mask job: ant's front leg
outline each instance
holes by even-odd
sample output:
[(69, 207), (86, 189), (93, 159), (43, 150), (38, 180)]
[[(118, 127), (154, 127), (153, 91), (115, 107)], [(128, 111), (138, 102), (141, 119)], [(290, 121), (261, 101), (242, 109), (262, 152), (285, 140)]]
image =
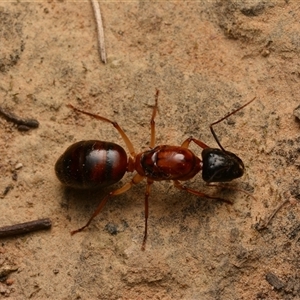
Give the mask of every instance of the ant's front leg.
[(179, 189), (187, 192), (201, 197), (206, 198), (212, 199), (220, 201), (225, 202), (232, 205), (233, 203), (231, 201), (218, 197), (211, 196), (206, 194), (199, 191), (198, 191), (188, 188), (177, 180), (174, 180), (174, 186)]
[(210, 148), (209, 146), (208, 146), (204, 143), (203, 142), (192, 137), (187, 138), (182, 144), (181, 147), (186, 148), (188, 148), (190, 144), (192, 141), (196, 144), (203, 149)]

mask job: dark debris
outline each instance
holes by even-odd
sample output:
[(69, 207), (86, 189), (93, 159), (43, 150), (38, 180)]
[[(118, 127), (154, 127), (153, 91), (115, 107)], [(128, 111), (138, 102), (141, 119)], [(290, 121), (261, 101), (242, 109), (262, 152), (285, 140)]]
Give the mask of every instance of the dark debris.
[(277, 290), (280, 290), (285, 287), (285, 285), (274, 273), (270, 272), (268, 272), (265, 277), (268, 283), (272, 286)]

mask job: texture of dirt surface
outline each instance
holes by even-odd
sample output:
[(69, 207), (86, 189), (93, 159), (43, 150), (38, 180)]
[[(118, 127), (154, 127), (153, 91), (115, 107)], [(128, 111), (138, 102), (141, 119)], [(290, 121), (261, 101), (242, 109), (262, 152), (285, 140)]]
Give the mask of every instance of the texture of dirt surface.
[[(38, 119), (40, 127), (22, 133), (12, 122), (0, 117), (1, 140), (0, 226), (50, 217), (53, 225), (51, 230), (2, 239), (0, 246), (0, 298), (9, 299), (273, 299), (299, 299), (300, 295), (300, 186), (300, 123), (293, 113), (300, 100), (300, 10), (298, 1), (225, 0), (180, 2), (116, 1), (101, 1), (107, 54), (107, 65), (102, 64), (98, 56), (96, 26), (91, 4), (87, 1), (21, 1), (0, 3), (0, 105), (21, 117)], [(227, 185), (232, 189), (207, 187), (199, 174), (185, 184), (191, 188), (232, 201), (234, 205), (195, 196), (174, 188), (171, 182), (165, 181), (153, 183), (149, 200), (148, 239), (145, 252), (141, 251), (144, 227), (144, 207), (145, 183), (138, 184), (122, 195), (112, 198), (84, 232), (71, 236), (70, 231), (83, 226), (103, 197), (132, 178), (129, 172), (118, 184), (99, 191), (74, 191), (63, 187), (55, 176), (54, 167), (56, 161), (69, 145), (79, 140), (96, 139), (118, 143), (126, 149), (124, 142), (113, 126), (74, 112), (65, 105), (70, 103), (77, 107), (116, 120), (129, 136), (137, 152), (148, 149), (150, 141), (150, 121), (156, 88), (160, 90), (158, 114), (156, 118), (156, 144), (180, 145), (190, 135), (213, 147), (217, 147), (208, 125), (256, 96), (254, 103), (214, 127), (224, 148), (239, 155), (244, 161), (247, 174)], [(265, 229), (264, 225), (275, 209), (284, 203)], [(191, 149), (201, 157), (201, 148), (191, 145)]]

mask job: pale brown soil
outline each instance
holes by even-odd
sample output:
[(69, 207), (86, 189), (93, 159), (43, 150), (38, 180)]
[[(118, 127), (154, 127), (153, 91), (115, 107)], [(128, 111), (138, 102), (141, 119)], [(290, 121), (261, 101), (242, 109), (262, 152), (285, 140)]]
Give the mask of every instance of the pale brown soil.
[[(90, 2), (46, 1), (0, 3), (0, 104), (20, 116), (39, 119), (40, 128), (21, 133), (12, 122), (0, 118), (1, 183), (0, 194), (4, 193), (7, 187), (12, 187), (0, 200), (0, 226), (49, 217), (54, 224), (51, 230), (3, 239), (0, 246), (0, 298), (13, 299), (294, 299), (300, 299), (300, 218), (299, 214), (300, 184), (299, 170), (300, 127), (292, 111), (299, 105), (300, 39), (300, 10), (298, 1), (220, 0), (216, 1), (166, 2), (131, 1), (125, 2), (101, 1), (108, 58), (107, 65), (101, 63), (98, 55), (96, 29), (92, 8)], [(233, 201), (233, 205), (197, 197), (175, 189), (170, 182), (154, 183), (150, 198), (149, 236), (145, 253), (141, 251), (144, 223), (144, 202), (145, 184), (139, 184), (126, 193), (112, 199), (87, 230), (71, 237), (70, 231), (83, 225), (104, 195), (131, 179), (132, 174), (126, 175), (120, 183), (103, 191), (79, 192), (64, 189), (55, 176), (54, 165), (57, 159), (70, 144), (83, 139), (97, 139), (115, 142), (126, 147), (114, 127), (85, 116), (77, 115), (65, 106), (69, 103), (118, 121), (139, 151), (149, 148), (151, 108), (157, 87), (160, 91), (159, 113), (156, 119), (158, 144), (180, 145), (188, 136), (194, 136), (212, 147), (217, 146), (209, 130), (209, 124), (256, 96), (256, 101), (215, 128), (222, 145), (242, 158), (247, 170), (244, 176), (229, 185), (254, 195), (255, 199), (238, 190), (207, 188), (200, 174), (187, 184), (192, 188)], [(283, 201), (288, 201), (271, 221), (267, 229), (258, 232), (257, 228)], [(200, 156), (202, 150), (192, 145), (191, 149)], [(19, 162), (24, 167), (15, 169)]]

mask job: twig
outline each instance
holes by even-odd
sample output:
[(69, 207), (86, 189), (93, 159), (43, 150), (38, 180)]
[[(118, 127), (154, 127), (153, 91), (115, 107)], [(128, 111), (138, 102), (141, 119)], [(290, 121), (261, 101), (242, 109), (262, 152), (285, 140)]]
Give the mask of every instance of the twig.
[(269, 217), (266, 222), (265, 227), (267, 227), (271, 221), (278, 212), (285, 204), (289, 202), (289, 200), (286, 200), (282, 202), (273, 212)]
[(289, 202), (289, 200), (286, 200), (282, 202), (270, 215), (267, 219), (268, 220), (263, 221), (263, 223), (261, 224), (256, 224), (255, 226), (256, 230), (260, 231), (261, 230), (266, 229), (274, 217), (278, 212), (285, 204)]
[(4, 116), (7, 120), (12, 122), (18, 125), (18, 129), (22, 131), (28, 130), (31, 128), (36, 128), (39, 126), (39, 122), (37, 120), (33, 119), (24, 119), (17, 116), (11, 112), (6, 109), (5, 109), (0, 106), (0, 114)]
[(9, 226), (1, 227), (0, 230), (0, 238), (22, 234), (24, 234), (35, 231), (40, 230), (52, 228), (51, 227), (52, 224), (50, 218), (45, 218), (47, 219), (41, 219), (23, 223), (21, 223)]
[(104, 62), (102, 63), (106, 63), (106, 55), (104, 38), (103, 23), (102, 23), (100, 7), (98, 1), (96, 0), (91, 0), (96, 20), (97, 25), (98, 39), (99, 48), (101, 59)]

